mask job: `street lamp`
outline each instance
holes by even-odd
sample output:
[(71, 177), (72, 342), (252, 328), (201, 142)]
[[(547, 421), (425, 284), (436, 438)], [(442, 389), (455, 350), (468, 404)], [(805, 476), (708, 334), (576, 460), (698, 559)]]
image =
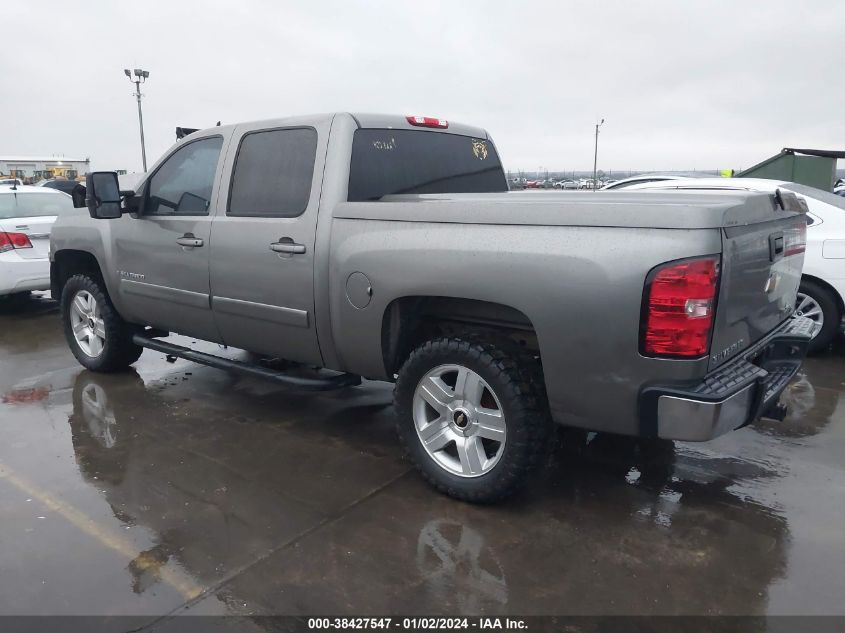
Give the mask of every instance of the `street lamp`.
[[(146, 173), (147, 168), (142, 111), (141, 102), (142, 93), (139, 86), (149, 77), (149, 72), (136, 67), (131, 73), (129, 69), (124, 69), (124, 74), (129, 78), (130, 82), (135, 84), (136, 90), (133, 94), (137, 99), (140, 133), (143, 169)], [(135, 78), (133, 80), (133, 72)]]
[(597, 187), (597, 151), (599, 130), (600, 126), (604, 124), (605, 120), (603, 117), (600, 122), (595, 125), (595, 145), (594, 160), (593, 183), (593, 191), (596, 191)]

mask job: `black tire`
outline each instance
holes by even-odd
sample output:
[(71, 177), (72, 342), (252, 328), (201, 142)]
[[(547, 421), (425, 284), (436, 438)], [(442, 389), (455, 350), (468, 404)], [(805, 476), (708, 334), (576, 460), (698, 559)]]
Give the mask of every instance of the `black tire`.
[(827, 349), (840, 331), (842, 315), (837, 299), (833, 293), (828, 289), (814, 281), (805, 279), (800, 282), (799, 292), (812, 298), (821, 308), (824, 320), (822, 328), (809, 344), (808, 353), (818, 353)]
[[(137, 360), (143, 352), (143, 348), (134, 344), (132, 338), (135, 328), (120, 317), (110, 300), (101, 280), (84, 274), (79, 274), (70, 278), (63, 288), (60, 305), (61, 316), (65, 337), (72, 352), (81, 365), (92, 371), (108, 373), (124, 370)], [(80, 291), (86, 291), (96, 300), (105, 333), (105, 340), (101, 351), (95, 356), (88, 355), (80, 346), (73, 333), (70, 313), (72, 303)]]
[[(531, 356), (516, 348), (510, 355), (491, 342), (451, 338), (439, 338), (425, 343), (413, 351), (399, 371), (394, 393), (397, 433), (410, 458), (427, 481), (439, 491), (459, 500), (478, 503), (492, 503), (508, 497), (524, 485), (534, 470), (541, 464), (551, 441), (552, 426), (539, 363)], [(428, 372), (442, 365), (460, 365), (478, 374), (495, 394), (504, 416), (507, 435), (501, 455), (496, 463), (486, 473), (470, 478), (451, 473), (442, 466), (426, 451), (417, 432), (413, 412), (414, 395), (419, 383)]]

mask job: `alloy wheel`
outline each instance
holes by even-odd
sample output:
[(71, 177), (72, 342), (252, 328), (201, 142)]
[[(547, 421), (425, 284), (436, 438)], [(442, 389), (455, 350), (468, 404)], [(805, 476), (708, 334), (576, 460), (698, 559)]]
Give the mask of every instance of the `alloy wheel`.
[(436, 367), (427, 372), (418, 383), (413, 400), (413, 417), (418, 437), (427, 454), (442, 468), (452, 474), (468, 478), (477, 477), (488, 473), (499, 461), (504, 451), (507, 433), (505, 415), (498, 398), (490, 386), (479, 374), (464, 366), (449, 364)]
[(799, 292), (796, 298), (795, 315), (810, 318), (815, 324), (813, 331), (813, 339), (820, 332), (824, 325), (824, 314), (822, 309), (818, 302), (809, 295)]
[(100, 313), (99, 305), (91, 293), (85, 290), (80, 290), (74, 297), (71, 305), (70, 314), (71, 328), (75, 339), (80, 349), (89, 357), (96, 358), (101, 354), (105, 344), (105, 325)]

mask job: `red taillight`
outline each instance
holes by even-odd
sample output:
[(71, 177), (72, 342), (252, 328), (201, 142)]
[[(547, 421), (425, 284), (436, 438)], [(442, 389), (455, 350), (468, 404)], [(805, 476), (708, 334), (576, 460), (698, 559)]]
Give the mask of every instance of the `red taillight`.
[(32, 248), (32, 244), (27, 235), (22, 233), (6, 232), (0, 231), (0, 252), (4, 252), (9, 250), (16, 249)]
[(647, 282), (642, 347), (644, 354), (652, 356), (685, 357), (698, 357), (707, 353), (714, 319), (716, 293), (719, 276), (719, 256), (677, 261), (660, 266), (650, 276), (651, 281)]
[(407, 116), (406, 119), (410, 125), (422, 127), (439, 128), (444, 129), (448, 128), (448, 121), (432, 117), (412, 116)]

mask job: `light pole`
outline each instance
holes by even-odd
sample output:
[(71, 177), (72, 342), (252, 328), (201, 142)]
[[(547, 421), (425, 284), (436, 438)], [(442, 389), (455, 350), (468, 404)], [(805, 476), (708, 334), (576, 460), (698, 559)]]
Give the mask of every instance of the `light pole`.
[[(143, 171), (147, 171), (143, 122), (141, 102), (142, 93), (139, 86), (149, 77), (149, 72), (141, 69), (135, 68), (131, 73), (129, 69), (124, 69), (124, 74), (129, 78), (130, 82), (135, 83), (136, 91), (133, 95), (137, 100), (140, 134), (142, 157)], [(131, 78), (134, 72), (135, 79)]]
[(593, 183), (593, 191), (596, 191), (597, 187), (597, 154), (598, 140), (599, 130), (600, 126), (604, 124), (605, 120), (603, 117), (600, 122), (595, 125), (595, 143), (594, 160)]

